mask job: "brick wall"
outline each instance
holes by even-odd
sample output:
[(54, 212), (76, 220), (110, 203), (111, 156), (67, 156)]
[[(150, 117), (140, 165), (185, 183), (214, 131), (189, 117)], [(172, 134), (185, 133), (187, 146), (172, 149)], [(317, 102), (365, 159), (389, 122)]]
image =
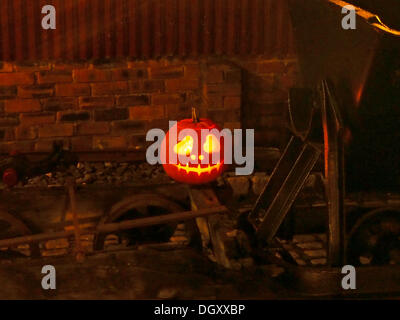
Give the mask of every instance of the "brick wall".
[(255, 128), (255, 145), (261, 147), (275, 147), (282, 148), (286, 144), (289, 132), (287, 128), (288, 92), (289, 88), (298, 85), (298, 69), (297, 60), (292, 57), (286, 58), (241, 60), (236, 63), (242, 70), (242, 127)]
[(120, 150), (145, 150), (145, 133), (152, 128), (168, 129), (168, 120), (178, 120), (190, 116), (192, 104), (197, 105), (201, 117), (209, 117), (221, 126), (233, 129), (241, 127), (256, 129), (256, 144), (263, 146), (279, 146), (285, 135), (285, 114), (287, 106), (287, 90), (296, 80), (295, 60), (204, 60), (153, 60), (138, 62), (126, 61), (95, 63), (74, 63), (70, 64), (46, 62), (24, 63), (0, 63), (0, 154), (16, 150), (25, 153), (50, 151), (54, 140), (62, 140), (76, 152)]

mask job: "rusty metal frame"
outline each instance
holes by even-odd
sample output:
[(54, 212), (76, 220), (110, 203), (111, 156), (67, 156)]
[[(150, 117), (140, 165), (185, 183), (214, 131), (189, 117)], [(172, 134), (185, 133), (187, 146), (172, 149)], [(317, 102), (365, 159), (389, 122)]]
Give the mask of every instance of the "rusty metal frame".
[[(32, 231), (24, 222), (7, 211), (3, 209), (0, 209), (0, 220), (1, 220), (5, 221), (19, 233), (20, 233), (22, 237), (31, 235)], [(35, 243), (29, 243), (31, 254), (32, 257), (36, 257), (40, 255), (40, 251), (39, 246)], [(1, 247), (11, 247), (7, 245), (3, 246)], [(0, 240), (0, 241), (4, 241), (5, 240)]]
[(333, 94), (333, 90), (325, 79), (320, 87), (322, 115), (322, 119), (324, 138), (324, 151), (326, 186), (326, 193), (328, 205), (328, 217), (329, 222), (328, 235), (328, 264), (332, 266), (343, 266), (345, 263), (345, 229), (344, 196), (345, 195), (344, 184), (344, 157), (343, 134), (343, 123), (337, 102)]
[[(153, 206), (157, 206), (165, 208), (170, 212), (182, 212), (183, 210), (182, 206), (158, 194), (143, 193), (131, 196), (115, 204), (110, 210), (107, 214), (102, 217), (97, 226), (97, 230), (101, 230), (102, 226), (111, 223), (115, 221), (125, 213), (132, 209), (143, 207)], [(104, 245), (106, 234), (101, 232), (97, 232), (95, 236), (94, 243), (94, 250), (102, 250)]]
[(270, 243), (278, 230), (293, 203), (318, 159), (321, 152), (317, 146), (308, 142), (303, 142), (300, 138), (293, 136), (290, 140), (271, 176), (257, 200), (249, 216), (250, 220), (257, 230), (257, 238), (260, 243)]
[[(147, 227), (150, 226), (190, 220), (200, 217), (221, 214), (229, 212), (228, 208), (224, 206), (217, 206), (217, 207), (201, 209), (197, 211), (183, 211), (159, 216), (133, 219), (115, 223), (107, 223), (100, 225), (96, 228), (81, 228), (80, 230), (82, 235), (101, 233), (108, 233), (137, 228)], [(29, 244), (44, 241), (71, 237), (75, 235), (75, 230), (68, 230), (64, 231), (41, 233), (29, 235), (8, 239), (0, 240), (0, 247), (16, 246), (17, 245), (29, 243)]]
[[(272, 174), (270, 179), (266, 184), (251, 212), (249, 218), (256, 230), (258, 240), (261, 244), (270, 243), (278, 230), (290, 208), (304, 184), (309, 174), (319, 158), (322, 147), (317, 143), (313, 143), (298, 137), (293, 136), (290, 140)], [(325, 80), (320, 85), (318, 90), (322, 120), (322, 129), (323, 133), (327, 204), (328, 208), (328, 243), (328, 265), (333, 266), (342, 266), (345, 262), (345, 225), (344, 202), (344, 158), (343, 135), (343, 124), (338, 105), (333, 93), (333, 87)]]

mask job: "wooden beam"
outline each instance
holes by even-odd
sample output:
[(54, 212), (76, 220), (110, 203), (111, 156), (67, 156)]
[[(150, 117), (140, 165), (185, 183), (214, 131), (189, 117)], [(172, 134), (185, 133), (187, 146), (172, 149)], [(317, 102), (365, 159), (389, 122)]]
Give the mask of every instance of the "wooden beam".
[[(203, 247), (210, 259), (227, 268), (232, 268), (226, 250), (226, 230), (222, 225), (220, 217), (202, 217), (200, 216), (196, 218), (196, 222), (201, 234)], [(191, 200), (192, 209), (199, 212), (208, 208), (218, 207), (220, 204), (218, 199), (214, 192), (211, 188), (195, 187), (190, 187), (189, 192)]]

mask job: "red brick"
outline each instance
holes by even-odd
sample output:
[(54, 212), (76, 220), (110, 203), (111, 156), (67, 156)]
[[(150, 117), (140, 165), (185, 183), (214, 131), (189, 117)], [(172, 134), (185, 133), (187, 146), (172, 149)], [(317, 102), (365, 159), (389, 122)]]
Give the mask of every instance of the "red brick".
[(219, 68), (215, 66), (210, 66), (206, 72), (206, 82), (209, 83), (222, 83), (224, 80), (224, 71)]
[(110, 130), (110, 126), (108, 122), (84, 122), (77, 124), (76, 129), (77, 127), (77, 134), (80, 135), (86, 135), (105, 134), (109, 133)]
[(199, 84), (199, 80), (197, 79), (172, 79), (170, 80), (166, 80), (165, 86), (167, 91), (172, 91), (172, 92), (176, 91), (193, 90), (198, 89), (200, 85)]
[(46, 111), (60, 111), (64, 110), (75, 109), (77, 106), (77, 102), (78, 102), (76, 98), (64, 97), (61, 97), (57, 98), (53, 98), (45, 99), (43, 102), (43, 109)]
[[(181, 59), (177, 59), (173, 58), (175, 59), (163, 59), (164, 65), (167, 66), (178, 66), (182, 65), (183, 61)], [(195, 58), (185, 58), (184, 63), (189, 64), (187, 65), (194, 64), (198, 63), (199, 60)]]
[(124, 61), (119, 61), (113, 60), (106, 58), (101, 58), (94, 60), (92, 63), (92, 67), (96, 68), (97, 69), (110, 69), (125, 68), (127, 67), (127, 63)]
[(146, 69), (116, 69), (118, 70), (113, 70), (112, 77), (113, 81), (122, 81), (136, 79), (143, 79), (148, 77), (148, 74)]
[(112, 122), (112, 126), (111, 127), (113, 136), (114, 135), (123, 135), (135, 133), (144, 133), (146, 130), (146, 122), (144, 121), (132, 120), (126, 120), (122, 121), (116, 121)]
[(149, 97), (146, 95), (131, 95), (127, 96), (121, 96), (117, 98), (117, 105), (120, 106), (128, 106), (145, 105), (149, 105)]
[(37, 129), (31, 126), (27, 126), (23, 125), (16, 128), (15, 133), (15, 138), (18, 140), (29, 140), (36, 139), (37, 137)]
[(114, 106), (114, 97), (82, 97), (80, 98), (79, 99), (79, 104), (80, 108), (109, 108)]
[(69, 70), (71, 71), (75, 69), (86, 69), (88, 68), (88, 64), (85, 62), (57, 62), (52, 65), (54, 70)]
[(63, 112), (59, 112), (57, 113), (57, 117), (58, 121), (65, 122), (69, 122), (86, 121), (90, 120), (90, 113), (86, 111), (70, 112), (72, 111), (65, 111)]
[(159, 119), (164, 118), (164, 107), (162, 106), (135, 106), (137, 107), (133, 107), (129, 108), (130, 118), (130, 119), (135, 120), (146, 120)]
[(145, 80), (143, 84), (143, 92), (161, 92), (165, 90), (165, 85), (163, 80)]
[(13, 72), (13, 64), (8, 62), (0, 62), (0, 72), (2, 73), (9, 72)]
[(79, 83), (70, 83), (66, 84), (56, 84), (55, 88), (56, 90), (56, 95), (59, 96), (75, 97), (76, 96), (90, 96), (91, 89), (89, 84)]
[(15, 126), (19, 124), (19, 122), (18, 118), (10, 117), (1, 117), (0, 120), (0, 127), (2, 127)]
[(28, 141), (8, 142), (1, 143), (0, 146), (0, 153), (8, 153), (12, 151), (17, 151), (21, 153), (30, 153), (34, 151), (34, 147), (35, 145), (34, 141)]
[(127, 145), (129, 149), (141, 150), (145, 148), (148, 144), (148, 142), (146, 140), (146, 135), (144, 134), (135, 134), (137, 135), (132, 135), (128, 137), (127, 138)]
[(55, 117), (54, 113), (24, 113), (26, 114), (21, 114), (20, 117), (21, 124), (26, 125), (47, 124), (55, 122)]
[(239, 96), (227, 96), (229, 97), (224, 97), (224, 108), (227, 109), (231, 109), (240, 108), (241, 106), (241, 97)]
[(184, 70), (182, 66), (169, 66), (165, 67), (155, 67), (151, 68), (151, 77), (154, 79), (164, 79), (179, 78), (184, 76)]
[(112, 72), (111, 70), (89, 69), (78, 69), (73, 71), (73, 77), (76, 81), (81, 82), (92, 82), (111, 81), (112, 79)]
[(166, 105), (166, 108), (167, 118), (172, 121), (175, 120), (179, 120), (191, 117), (191, 108), (185, 105), (179, 104), (168, 104), (170, 105)]
[(240, 95), (241, 93), (241, 84), (227, 84), (223, 83), (221, 84), (208, 84), (204, 86), (204, 89), (207, 95), (217, 94), (226, 95)]
[(286, 69), (284, 61), (274, 60), (271, 61), (263, 62), (259, 64), (258, 68), (258, 72), (261, 73), (284, 73)]
[(200, 71), (200, 67), (198, 64), (195, 64), (191, 65), (186, 65), (184, 68), (184, 72), (185, 78), (190, 79), (196, 79), (200, 78), (201, 70)]
[(35, 151), (38, 152), (44, 152), (48, 153), (52, 151), (53, 151), (53, 146), (55, 141), (59, 141), (64, 143), (64, 145), (68, 145), (68, 140), (66, 139), (59, 138), (57, 139), (43, 139), (36, 141), (35, 146)]
[(108, 121), (125, 120), (129, 118), (129, 112), (127, 108), (110, 108), (112, 109), (107, 109), (95, 110), (94, 117), (95, 121)]
[(134, 60), (132, 61), (128, 61), (127, 64), (128, 68), (132, 69), (139, 68), (145, 68), (149, 67), (151, 68), (155, 67), (156, 68), (160, 67), (165, 66), (165, 60), (144, 60), (140, 61), (138, 60)]
[(0, 89), (0, 99), (7, 99), (14, 98), (17, 94), (17, 87), (15, 86), (1, 86)]
[(242, 75), (241, 74), (241, 70), (227, 70), (224, 75), (224, 79), (226, 83), (240, 83)]
[(33, 73), (24, 72), (21, 72), (17, 73), (0, 73), (0, 86), (21, 85), (26, 85), (33, 84), (34, 82), (34, 77)]
[(143, 86), (141, 81), (129, 81), (129, 93), (143, 93)]
[(223, 96), (218, 94), (213, 94), (215, 95), (208, 95), (207, 98), (207, 106), (210, 108), (222, 108), (224, 104), (224, 98)]
[(43, 84), (45, 85), (40, 85), (20, 86), (18, 88), (18, 96), (22, 98), (43, 98), (50, 97), (54, 95), (54, 85), (50, 84)]
[(27, 61), (23, 61), (21, 62), (17, 62), (15, 65), (15, 70), (18, 71), (37, 71), (50, 70), (51, 68), (51, 64), (47, 62)]
[(93, 149), (93, 137), (89, 136), (81, 136), (79, 137), (74, 137), (70, 139), (71, 143), (72, 151), (75, 152), (83, 152), (92, 151)]
[(29, 99), (16, 99), (14, 100), (6, 100), (5, 103), (5, 112), (8, 113), (29, 112), (39, 111), (41, 110), (41, 106), (39, 100)]
[(240, 109), (232, 109), (229, 113), (228, 111), (227, 113), (225, 109), (218, 109), (214, 110), (208, 110), (208, 117), (219, 124), (222, 124), (226, 122), (236, 122), (240, 121)]
[(39, 128), (39, 136), (40, 138), (53, 137), (63, 137), (72, 136), (73, 134), (74, 128), (73, 124), (50, 124)]
[(113, 137), (102, 136), (98, 137), (94, 137), (93, 140), (93, 148), (99, 150), (118, 150), (125, 149), (127, 145), (125, 137)]
[(147, 121), (146, 122), (146, 132), (154, 128), (158, 128), (164, 130), (164, 132), (167, 132), (169, 129), (169, 119), (164, 118), (162, 119), (155, 119)]
[(40, 84), (51, 83), (72, 82), (72, 72), (67, 70), (56, 70), (52, 71), (42, 71), (37, 73), (37, 77), (39, 85)]
[(53, 146), (54, 140), (38, 140), (35, 144), (35, 151), (38, 152), (50, 152), (53, 150)]
[(92, 84), (92, 95), (94, 96), (113, 95), (124, 94), (128, 93), (128, 82), (124, 81), (119, 81), (117, 82), (104, 82), (100, 83)]
[(0, 128), (0, 139), (4, 141), (10, 141), (15, 139), (14, 131), (13, 128), (7, 127), (9, 128)]
[(176, 104), (181, 103), (185, 101), (185, 96), (181, 94), (159, 94), (157, 95), (153, 95), (152, 98), (152, 102), (154, 105), (169, 104)]

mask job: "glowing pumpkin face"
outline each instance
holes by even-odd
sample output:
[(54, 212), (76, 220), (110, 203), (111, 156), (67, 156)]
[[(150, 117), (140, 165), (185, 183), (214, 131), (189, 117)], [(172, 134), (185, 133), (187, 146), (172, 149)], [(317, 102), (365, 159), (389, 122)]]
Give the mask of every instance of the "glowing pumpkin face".
[(219, 138), (218, 133), (220, 132), (220, 128), (210, 120), (206, 119), (202, 119), (196, 122), (191, 119), (186, 119), (178, 122), (166, 135), (162, 144), (161, 151), (161, 155), (165, 157), (166, 161), (163, 165), (164, 169), (169, 176), (177, 181), (190, 184), (200, 184), (207, 183), (214, 180), (224, 172), (223, 145), (223, 137)]

